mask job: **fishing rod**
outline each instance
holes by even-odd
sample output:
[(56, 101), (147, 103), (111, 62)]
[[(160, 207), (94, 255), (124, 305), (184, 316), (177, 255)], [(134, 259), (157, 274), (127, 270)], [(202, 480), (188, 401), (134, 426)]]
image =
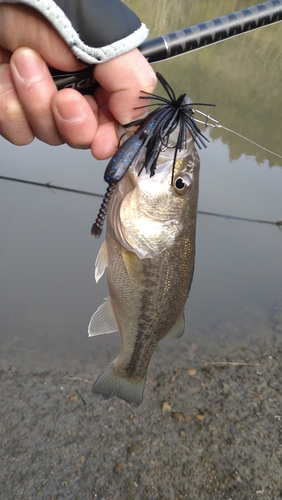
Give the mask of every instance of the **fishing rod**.
[[(138, 48), (150, 64), (172, 58), (225, 40), (268, 25), (276, 23), (282, 20), (282, 0), (271, 0), (266, 2), (195, 25), (145, 41)], [(67, 88), (74, 88), (83, 94), (87, 93), (91, 93), (99, 86), (93, 77), (93, 67), (88, 67), (77, 72), (69, 73), (51, 69), (52, 75), (58, 89)]]

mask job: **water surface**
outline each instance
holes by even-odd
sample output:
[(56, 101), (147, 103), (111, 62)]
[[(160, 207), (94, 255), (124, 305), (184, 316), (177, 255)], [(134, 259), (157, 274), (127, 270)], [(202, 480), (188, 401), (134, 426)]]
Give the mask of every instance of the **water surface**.
[[(282, 231), (275, 225), (243, 221), (201, 214), (205, 212), (259, 220), (276, 221), (282, 218), (282, 160), (222, 129), (207, 132), (211, 142), (207, 149), (200, 152), (201, 166), (196, 265), (194, 280), (186, 308), (186, 333), (180, 341), (166, 339), (158, 348), (152, 363), (172, 361), (176, 355), (220, 355), (224, 348), (232, 352), (243, 347), (263, 345), (280, 335), (275, 314), (282, 309)], [(0, 340), (1, 344), (0, 361), (6, 365), (14, 364), (33, 369), (61, 368), (66, 370), (99, 372), (119, 349), (119, 334), (88, 339), (87, 328), (91, 316), (108, 292), (104, 277), (97, 286), (94, 280), (94, 263), (101, 242), (90, 236), (90, 229), (101, 202), (101, 198), (75, 194), (0, 180)], [(217, 103), (211, 114), (224, 125), (281, 154), (282, 97), (281, 92), (282, 62), (280, 45), (282, 25), (277, 24), (162, 63), (155, 64), (153, 68), (165, 76), (178, 94), (185, 92), (196, 101)], [(106, 163), (94, 160), (89, 151), (77, 151), (64, 146), (53, 148), (36, 141), (27, 147), (16, 147), (1, 139), (1, 156), (0, 175), (59, 185), (104, 194), (103, 172)], [(248, 1), (217, 2), (201, 1), (155, 2), (132, 0), (127, 2), (150, 28), (153, 37), (256, 4)]]

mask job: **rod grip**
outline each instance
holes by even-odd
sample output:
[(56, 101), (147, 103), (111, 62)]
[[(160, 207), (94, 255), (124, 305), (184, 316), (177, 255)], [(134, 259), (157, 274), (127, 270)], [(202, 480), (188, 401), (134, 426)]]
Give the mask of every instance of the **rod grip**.
[(50, 71), (58, 90), (65, 88), (72, 88), (78, 91), (83, 95), (88, 94), (93, 94), (95, 90), (99, 87), (99, 83), (94, 79), (93, 74), (93, 65), (83, 69), (76, 72), (65, 72), (57, 70), (53, 68), (49, 68)]

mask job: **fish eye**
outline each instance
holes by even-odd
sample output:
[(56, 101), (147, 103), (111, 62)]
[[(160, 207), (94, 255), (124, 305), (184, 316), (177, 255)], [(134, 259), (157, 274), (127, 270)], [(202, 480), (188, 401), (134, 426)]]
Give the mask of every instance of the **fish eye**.
[(190, 192), (191, 192), (193, 185), (193, 181), (190, 175), (186, 174), (184, 174), (184, 175), (176, 177), (173, 182), (175, 191), (178, 194), (183, 196)]

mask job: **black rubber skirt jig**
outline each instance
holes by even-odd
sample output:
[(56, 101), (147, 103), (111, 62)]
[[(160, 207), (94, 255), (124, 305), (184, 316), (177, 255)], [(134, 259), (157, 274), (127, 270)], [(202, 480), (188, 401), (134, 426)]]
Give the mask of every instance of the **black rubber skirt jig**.
[[(174, 91), (165, 79), (160, 73), (156, 73), (158, 79), (168, 95), (168, 98), (149, 93), (142, 91), (140, 98), (154, 101), (150, 106), (157, 106), (152, 112), (148, 113), (146, 117), (127, 124), (123, 128), (138, 127), (133, 135), (126, 140), (119, 148), (116, 153), (111, 159), (105, 170), (104, 179), (109, 185), (99, 211), (97, 218), (91, 229), (91, 234), (98, 238), (102, 232), (108, 205), (115, 186), (124, 176), (132, 164), (144, 155), (144, 162), (141, 171), (145, 168), (148, 173), (149, 171), (152, 177), (155, 173), (157, 162), (160, 152), (165, 148), (169, 147), (169, 138), (173, 131), (179, 126), (179, 132), (176, 142), (172, 170), (172, 180), (173, 182), (174, 167), (177, 157), (177, 153), (185, 147), (185, 138), (188, 131), (198, 148), (207, 147), (208, 140), (200, 130), (193, 117), (194, 112), (192, 106), (199, 105), (214, 106), (213, 104), (197, 103), (193, 103), (184, 93), (176, 98)], [(146, 105), (135, 109), (149, 107)]]

